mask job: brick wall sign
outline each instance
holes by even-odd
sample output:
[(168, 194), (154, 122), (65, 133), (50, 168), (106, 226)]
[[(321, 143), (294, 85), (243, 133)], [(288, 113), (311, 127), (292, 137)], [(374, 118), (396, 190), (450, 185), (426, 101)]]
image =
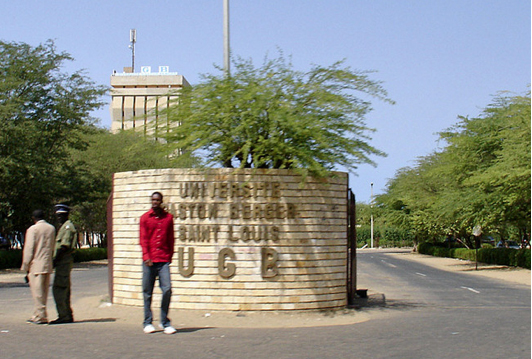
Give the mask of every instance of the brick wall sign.
[[(288, 170), (178, 169), (162, 169), (117, 173), (114, 178), (112, 224), (113, 234), (113, 301), (118, 304), (142, 306), (142, 257), (139, 242), (139, 220), (141, 215), (150, 209), (150, 196), (155, 191), (162, 191), (167, 208), (175, 217), (175, 254), (171, 266), (173, 293), (171, 307), (177, 309), (238, 311), (291, 310), (309, 310), (344, 307), (346, 303), (346, 273), (347, 173), (339, 172), (325, 182), (308, 178), (305, 184), (301, 185), (301, 177)], [(160, 303), (160, 291), (156, 285), (154, 303)]]

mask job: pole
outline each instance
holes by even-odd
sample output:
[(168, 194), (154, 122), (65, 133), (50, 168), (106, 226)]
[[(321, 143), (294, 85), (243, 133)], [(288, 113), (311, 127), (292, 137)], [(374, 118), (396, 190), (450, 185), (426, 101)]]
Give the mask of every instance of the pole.
[(229, 24), (229, 0), (223, 0), (223, 30), (224, 52), (224, 71), (227, 76), (230, 72), (230, 47)]
[(133, 42), (132, 45), (132, 71), (134, 74), (135, 70), (135, 42)]
[(130, 47), (132, 51), (132, 71), (134, 74), (135, 66), (135, 52), (136, 34), (136, 29), (131, 29), (130, 32)]
[(473, 234), (475, 238), (475, 270), (478, 270), (478, 247), (480, 246), (480, 242), (482, 233), (482, 227), (478, 224), (474, 226), (473, 230)]
[(475, 270), (478, 270), (478, 248), (476, 244), (475, 247)]
[(357, 277), (356, 272), (357, 272), (356, 249), (356, 202), (354, 193), (348, 188), (348, 260), (348, 273), (347, 271), (348, 279), (348, 306), (354, 306), (357, 290)]
[(374, 229), (373, 210), (373, 182), (371, 182), (371, 202), (370, 206), (371, 216), (371, 244), (370, 248), (373, 248), (374, 246)]

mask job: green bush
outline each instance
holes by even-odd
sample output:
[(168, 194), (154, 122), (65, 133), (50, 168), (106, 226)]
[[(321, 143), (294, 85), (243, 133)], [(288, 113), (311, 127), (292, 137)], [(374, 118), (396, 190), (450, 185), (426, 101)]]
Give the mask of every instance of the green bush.
[(421, 242), (417, 247), (417, 249), (418, 253), (423, 254), (431, 255), (430, 250), (432, 247), (432, 245), (430, 243), (426, 242)]
[(530, 269), (531, 267), (531, 250), (529, 249), (521, 249), (519, 250), (514, 250), (514, 252), (510, 260), (511, 265), (514, 266), (522, 267)]
[(444, 244), (436, 244), (425, 242), (418, 245), (418, 253), (442, 257), (456, 258), (474, 261), (477, 259), (480, 262), (488, 264), (493, 264), (513, 266), (531, 269), (531, 249), (521, 249), (517, 250), (508, 248), (482, 248), (477, 250), (464, 248), (446, 248)]
[[(395, 227), (387, 226), (376, 226), (374, 229), (374, 246), (383, 247), (410, 247), (414, 245), (409, 232)], [(357, 228), (357, 244), (359, 248), (366, 244), (370, 245), (371, 241), (371, 226), (366, 225)]]
[(477, 260), (476, 259), (476, 255), (475, 250), (473, 250), (465, 248), (455, 248), (453, 251), (451, 258), (458, 258), (473, 261)]
[[(75, 262), (82, 262), (96, 260), (107, 259), (107, 248), (94, 248), (75, 249), (73, 256)], [(0, 250), (0, 269), (15, 268), (20, 268), (22, 261), (22, 250)]]
[(74, 262), (83, 262), (95, 260), (107, 259), (107, 248), (91, 247), (92, 248), (76, 249), (73, 254)]
[(1, 250), (0, 253), (0, 269), (15, 268), (20, 268), (22, 261), (22, 250), (18, 249), (19, 250)]
[[(359, 228), (356, 229), (357, 233), (357, 241), (358, 247), (361, 247), (365, 245), (363, 244), (368, 244), (368, 246), (370, 245), (371, 241), (371, 227), (366, 225), (364, 225)], [(380, 232), (375, 229), (374, 230), (374, 242), (378, 235), (379, 236), (380, 236)]]

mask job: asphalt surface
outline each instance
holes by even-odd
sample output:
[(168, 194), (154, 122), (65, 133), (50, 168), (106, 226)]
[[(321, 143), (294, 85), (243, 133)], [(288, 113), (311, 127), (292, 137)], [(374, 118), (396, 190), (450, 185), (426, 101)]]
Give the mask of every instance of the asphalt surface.
[[(189, 318), (186, 322), (184, 313), (170, 312), (178, 331), (176, 335), (165, 335), (160, 332), (148, 335), (144, 334), (141, 327), (142, 308), (109, 306), (106, 302), (107, 290), (107, 271), (105, 265), (89, 264), (78, 266), (73, 273), (73, 304), (76, 323), (52, 326), (37, 326), (24, 323), (31, 313), (32, 303), (30, 291), (17, 274), (0, 274), (0, 358), (147, 358), (151, 357), (174, 358), (471, 358), (530, 358), (530, 286), (448, 272), (380, 252), (360, 252), (358, 256), (358, 288), (369, 288), (369, 301), (360, 309), (321, 314), (321, 324), (297, 326), (307, 314), (296, 314), (273, 319), (269, 316), (247, 316), (259, 322), (252, 328), (234, 324), (240, 319), (230, 313), (215, 325), (205, 324), (210, 318)], [(341, 316), (358, 319), (350, 324), (338, 325)], [(49, 318), (54, 319), (53, 300), (49, 298)]]

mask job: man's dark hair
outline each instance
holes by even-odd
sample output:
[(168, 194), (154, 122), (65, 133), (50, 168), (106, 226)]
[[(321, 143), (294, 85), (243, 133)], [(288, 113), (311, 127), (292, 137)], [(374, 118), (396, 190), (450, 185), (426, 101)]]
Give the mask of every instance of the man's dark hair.
[(163, 196), (162, 193), (161, 193), (157, 191), (155, 192), (153, 192), (151, 196), (152, 197), (155, 195), (159, 195), (161, 199), (161, 201), (163, 200)]
[(40, 220), (44, 219), (44, 214), (43, 210), (39, 209), (33, 211), (32, 216), (33, 217), (38, 220)]

